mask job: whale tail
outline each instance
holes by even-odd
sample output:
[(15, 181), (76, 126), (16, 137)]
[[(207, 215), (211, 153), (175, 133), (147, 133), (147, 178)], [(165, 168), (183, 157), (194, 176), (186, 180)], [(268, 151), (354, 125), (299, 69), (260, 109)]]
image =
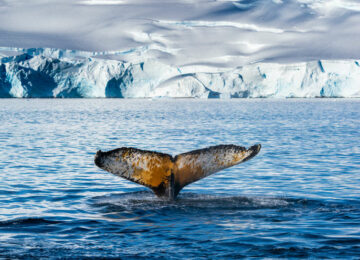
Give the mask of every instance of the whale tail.
[(173, 158), (171, 155), (157, 152), (124, 147), (106, 152), (98, 151), (95, 156), (95, 163), (98, 167), (111, 173), (147, 187), (151, 188), (157, 196), (171, 199), (175, 199), (183, 187), (189, 184), (197, 181), (214, 173), (249, 160), (258, 154), (261, 148), (260, 143), (247, 149), (244, 147), (232, 145), (219, 145), (193, 151), (177, 155)]

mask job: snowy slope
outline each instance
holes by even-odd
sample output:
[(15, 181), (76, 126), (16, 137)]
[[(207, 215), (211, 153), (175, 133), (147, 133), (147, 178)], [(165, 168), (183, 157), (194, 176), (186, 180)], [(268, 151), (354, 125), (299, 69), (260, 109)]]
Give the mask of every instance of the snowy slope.
[[(359, 59), (360, 52), (360, 29), (360, 2), (356, 0), (30, 0), (0, 0), (0, 46), (29, 48), (36, 47), (49, 47), (53, 48), (102, 52), (118, 52), (118, 56), (112, 58), (134, 62), (134, 59), (152, 58), (166, 64), (179, 66), (190, 65), (204, 65), (225, 68), (233, 68), (256, 62), (277, 62), (296, 63), (305, 61), (338, 59)], [(129, 55), (124, 55), (130, 50), (136, 51)]]
[(0, 0), (0, 47), (0, 97), (201, 97), (316, 97), (323, 96), (359, 97), (359, 67), (357, 61), (360, 57), (360, 2), (356, 0), (64, 0)]
[(132, 98), (155, 97), (196, 97), (201, 98), (274, 97), (360, 97), (360, 66), (357, 60), (328, 60), (305, 62), (290, 64), (268, 63), (258, 63), (227, 70), (214, 72), (207, 72), (197, 66), (172, 66), (153, 59), (148, 59), (142, 62), (134, 63), (102, 58), (109, 53), (95, 53), (53, 49), (6, 49), (2, 49), (3, 56), (0, 60), (0, 97), (109, 97)]

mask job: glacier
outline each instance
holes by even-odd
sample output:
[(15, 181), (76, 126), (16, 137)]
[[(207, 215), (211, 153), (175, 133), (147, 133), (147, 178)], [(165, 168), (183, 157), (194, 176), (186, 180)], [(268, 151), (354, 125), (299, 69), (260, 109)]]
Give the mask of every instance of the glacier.
[(293, 63), (278, 63), (260, 62), (233, 68), (219, 69), (214, 70), (209, 67), (192, 65), (182, 66), (167, 64), (155, 59), (146, 58), (132, 62), (114, 58), (106, 58), (107, 56), (116, 57), (117, 53), (93, 52), (47, 48), (32, 48), (28, 49), (14, 48), (0, 48), (0, 98), (7, 98), (160, 98), (164, 97), (175, 98), (300, 98), (327, 97), (360, 97), (360, 61), (354, 60), (321, 60)]

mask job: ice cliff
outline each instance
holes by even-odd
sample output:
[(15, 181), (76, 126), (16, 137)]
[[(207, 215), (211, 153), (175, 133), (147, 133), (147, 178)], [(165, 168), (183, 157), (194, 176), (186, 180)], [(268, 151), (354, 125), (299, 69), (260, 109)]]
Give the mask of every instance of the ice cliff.
[(316, 97), (360, 97), (360, 62), (353, 60), (323, 60), (290, 64), (268, 63), (257, 63), (222, 71), (216, 71), (197, 66), (190, 66), (182, 67), (165, 64), (153, 59), (147, 59), (137, 62), (129, 62), (106, 58), (107, 53), (95, 53), (65, 50), (40, 48), (34, 49), (8, 49), (2, 48), (0, 53), (0, 97), (5, 98), (15, 97), (20, 98), (96, 98), (100, 97), (133, 98), (178, 97), (213, 98), (259, 98)]

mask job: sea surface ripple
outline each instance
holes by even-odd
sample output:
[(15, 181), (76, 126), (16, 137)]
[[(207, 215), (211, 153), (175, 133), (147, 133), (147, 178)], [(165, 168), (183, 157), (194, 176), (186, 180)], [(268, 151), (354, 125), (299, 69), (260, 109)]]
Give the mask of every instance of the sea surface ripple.
[[(254, 257), (287, 258), (360, 258), (360, 100), (353, 99), (265, 100), (125, 100), (113, 99), (29, 100), (1, 99), (0, 109), (0, 258), (162, 258), (166, 259), (189, 258), (229, 258)], [(230, 143), (247, 146), (260, 142), (263, 148), (258, 156), (245, 163), (218, 173), (188, 186), (181, 192), (178, 200), (171, 202), (159, 200), (148, 189), (98, 169), (92, 161), (97, 150), (108, 150), (124, 146), (160, 151), (174, 155), (191, 150), (213, 145)]]

